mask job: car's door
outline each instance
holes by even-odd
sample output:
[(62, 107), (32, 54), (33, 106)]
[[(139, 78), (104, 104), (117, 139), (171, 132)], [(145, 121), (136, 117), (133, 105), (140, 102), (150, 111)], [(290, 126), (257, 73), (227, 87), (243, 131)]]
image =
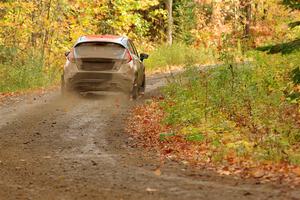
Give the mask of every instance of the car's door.
[(145, 69), (144, 68), (143, 62), (141, 61), (137, 50), (136, 50), (135, 46), (131, 40), (128, 40), (128, 46), (131, 53), (133, 57), (135, 65), (136, 65), (138, 73), (138, 82), (140, 86), (143, 82)]

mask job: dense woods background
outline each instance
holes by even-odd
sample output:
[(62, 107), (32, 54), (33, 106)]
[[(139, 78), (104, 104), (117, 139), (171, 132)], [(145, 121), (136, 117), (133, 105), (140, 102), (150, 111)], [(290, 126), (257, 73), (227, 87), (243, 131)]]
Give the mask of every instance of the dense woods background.
[[(64, 60), (63, 52), (70, 48), (73, 43), (79, 36), (87, 34), (115, 34), (126, 35), (132, 38), (146, 51), (151, 51), (156, 47), (168, 41), (196, 47), (210, 49), (215, 56), (221, 50), (225, 43), (234, 48), (252, 48), (260, 45), (293, 40), (298, 36), (299, 32), (297, 28), (290, 30), (288, 24), (296, 25), (299, 18), (299, 12), (295, 11), (299, 6), (299, 2), (290, 0), (281, 1), (277, 0), (228, 0), (224, 1), (218, 0), (169, 0), (165, 1), (153, 0), (96, 0), (90, 1), (74, 0), (0, 0), (0, 51), (1, 91), (13, 90), (48, 84), (56, 80), (58, 71), (62, 68)], [(150, 65), (155, 67), (156, 63), (149, 61)], [(172, 15), (168, 15), (168, 11), (172, 11)], [(200, 62), (197, 58), (193, 60)]]
[[(218, 62), (227, 53), (231, 52), (237, 60), (241, 60), (245, 51), (261, 46), (282, 43), (299, 46), (299, 6), (299, 0), (173, 0), (94, 0), (90, 1), (78, 0), (0, 0), (0, 93), (50, 85), (57, 81), (65, 60), (63, 55), (81, 35), (92, 34), (113, 34), (126, 35), (134, 39), (140, 50), (153, 54), (147, 63), (148, 69), (164, 68), (169, 65), (203, 64), (209, 62)], [(279, 51), (280, 47), (270, 47), (263, 50)]]
[[(244, 48), (253, 47), (278, 41), (279, 42), (291, 40), (298, 36), (298, 29), (289, 30), (288, 24), (299, 20), (299, 13), (292, 10), (299, 8), (299, 1), (260, 0), (176, 0), (172, 1), (152, 0), (94, 0), (90, 1), (78, 0), (1, 0), (0, 5), (0, 55), (2, 76), (4, 71), (16, 67), (23, 67), (27, 70), (33, 65), (43, 71), (54, 68), (61, 69), (64, 60), (63, 54), (79, 36), (87, 34), (116, 34), (127, 35), (138, 42), (140, 47), (148, 51), (170, 39), (170, 32), (168, 32), (168, 22), (175, 22), (171, 26), (175, 43), (179, 42), (184, 44), (220, 50), (225, 43), (231, 42), (235, 47), (239, 45)], [(171, 2), (173, 10), (172, 15), (168, 15), (168, 7)], [(3, 65), (11, 66), (4, 70)], [(291, 7), (282, 6), (283, 2)], [(170, 21), (168, 16), (174, 16)]]

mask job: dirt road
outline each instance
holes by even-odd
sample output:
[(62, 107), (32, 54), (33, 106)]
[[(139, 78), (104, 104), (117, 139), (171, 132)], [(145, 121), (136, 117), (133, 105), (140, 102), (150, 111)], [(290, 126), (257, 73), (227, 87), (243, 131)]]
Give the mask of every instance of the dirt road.
[[(182, 164), (170, 162), (161, 168), (162, 175), (153, 172), (159, 165), (158, 155), (132, 147), (132, 139), (124, 133), (124, 119), (128, 115), (130, 107), (134, 104), (125, 98), (113, 95), (109, 96), (89, 95), (85, 97), (77, 98), (62, 99), (58, 90), (42, 95), (28, 95), (4, 102), (0, 108), (0, 200), (31, 199), (37, 200), (112, 199), (193, 199), (300, 199), (300, 192), (282, 185), (268, 185), (258, 184), (254, 180), (244, 181), (227, 177), (220, 177), (210, 172), (202, 171), (188, 167)], [(157, 76), (148, 79), (148, 95), (157, 88), (164, 84), (164, 76)]]

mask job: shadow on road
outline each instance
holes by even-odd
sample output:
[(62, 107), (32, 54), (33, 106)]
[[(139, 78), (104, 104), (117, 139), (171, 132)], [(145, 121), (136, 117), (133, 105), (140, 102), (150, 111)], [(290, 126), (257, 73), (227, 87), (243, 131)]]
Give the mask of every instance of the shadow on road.
[(285, 54), (289, 54), (295, 51), (300, 50), (300, 38), (296, 39), (296, 40), (284, 43), (274, 45), (270, 45), (261, 47), (259, 47), (255, 50), (264, 51), (262, 52), (267, 52), (269, 54), (275, 54), (280, 53)]

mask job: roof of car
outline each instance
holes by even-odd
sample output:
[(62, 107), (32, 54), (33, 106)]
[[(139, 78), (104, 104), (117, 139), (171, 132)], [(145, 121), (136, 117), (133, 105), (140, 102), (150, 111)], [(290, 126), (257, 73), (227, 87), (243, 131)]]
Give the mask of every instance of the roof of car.
[(126, 46), (126, 42), (128, 39), (128, 38), (124, 36), (112, 35), (86, 35), (81, 37), (77, 40), (77, 41), (75, 45), (76, 46), (81, 43), (90, 42), (109, 42), (121, 44)]

